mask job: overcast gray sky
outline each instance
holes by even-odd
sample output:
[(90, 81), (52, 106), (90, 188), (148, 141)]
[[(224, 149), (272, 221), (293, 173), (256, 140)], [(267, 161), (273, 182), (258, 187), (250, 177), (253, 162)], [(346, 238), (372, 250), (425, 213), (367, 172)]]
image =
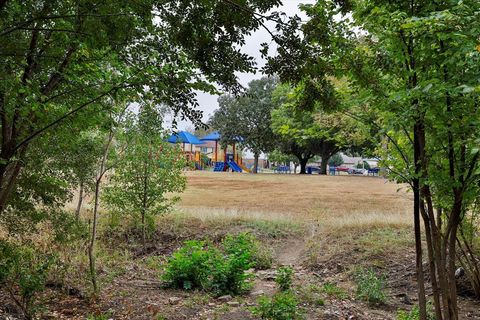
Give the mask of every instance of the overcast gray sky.
[[(260, 44), (266, 42), (271, 43), (271, 37), (265, 29), (261, 28), (246, 39), (246, 43), (242, 50), (246, 53), (255, 58), (259, 69), (266, 63), (261, 57), (260, 51)], [(203, 111), (203, 121), (207, 121), (218, 106), (217, 100), (218, 96), (199, 92), (197, 97), (200, 105), (199, 109)], [(304, 3), (315, 3), (315, 0), (283, 0), (283, 5), (271, 11), (280, 11), (285, 13), (290, 16), (299, 15), (303, 20), (305, 17), (298, 8), (298, 5)], [(239, 73), (238, 77), (242, 85), (246, 86), (251, 80), (260, 78), (262, 75), (259, 71), (255, 74), (247, 73)], [(183, 130), (193, 125), (189, 122), (185, 121), (183, 122), (179, 122), (178, 127), (179, 130)], [(271, 22), (266, 24), (272, 31), (274, 28), (274, 23)], [(270, 50), (273, 54), (275, 51), (275, 44), (272, 42)]]

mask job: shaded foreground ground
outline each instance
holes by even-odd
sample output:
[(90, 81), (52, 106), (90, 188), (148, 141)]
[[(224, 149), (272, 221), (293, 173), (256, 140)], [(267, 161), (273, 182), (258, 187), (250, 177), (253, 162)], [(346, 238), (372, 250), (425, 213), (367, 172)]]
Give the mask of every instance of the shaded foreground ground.
[[(415, 303), (414, 253), (411, 230), (410, 195), (396, 185), (377, 177), (298, 175), (248, 174), (189, 172), (187, 189), (175, 212), (159, 219), (159, 229), (144, 249), (126, 236), (122, 239), (106, 235), (102, 235), (99, 261), (102, 292), (98, 299), (90, 301), (85, 281), (72, 281), (74, 294), (67, 295), (64, 290), (52, 288), (44, 298), (47, 310), (44, 317), (70, 319), (84, 319), (87, 315), (102, 314), (114, 319), (255, 319), (249, 311), (260, 295), (272, 295), (277, 289), (274, 280), (276, 266), (289, 265), (294, 268), (294, 288), (306, 311), (307, 319), (394, 319), (398, 309), (410, 310)], [(159, 277), (165, 257), (179, 247), (184, 240), (208, 238), (216, 241), (226, 234), (249, 230), (256, 234), (265, 246), (274, 251), (274, 265), (271, 270), (256, 271), (251, 292), (227, 302), (202, 293), (162, 289)], [(371, 306), (357, 299), (355, 283), (352, 276), (356, 269), (361, 266), (374, 269), (377, 274), (385, 277), (387, 300), (386, 304)], [(480, 319), (480, 305), (466, 296), (460, 302), (462, 319)], [(76, 273), (80, 279), (87, 262), (78, 257)]]

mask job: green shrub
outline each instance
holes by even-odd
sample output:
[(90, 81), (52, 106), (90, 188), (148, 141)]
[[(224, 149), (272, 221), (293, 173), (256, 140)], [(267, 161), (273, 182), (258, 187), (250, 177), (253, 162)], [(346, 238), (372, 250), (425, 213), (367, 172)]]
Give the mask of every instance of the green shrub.
[(99, 314), (92, 314), (87, 317), (87, 320), (107, 320), (111, 318), (111, 315), (108, 313), (103, 313)]
[(205, 286), (210, 272), (212, 261), (218, 260), (213, 257), (221, 253), (216, 249), (211, 247), (204, 242), (194, 240), (192, 241), (186, 241), (183, 247), (173, 254), (168, 261), (167, 266), (163, 275), (163, 279), (172, 287), (185, 289), (202, 288)]
[(386, 302), (386, 295), (384, 291), (385, 285), (385, 277), (378, 277), (373, 269), (364, 269), (362, 268), (357, 270), (355, 276), (355, 280), (357, 284), (357, 297), (371, 304), (382, 304)]
[[(418, 306), (414, 306), (410, 312), (404, 311), (405, 310), (398, 311), (396, 318), (398, 320), (419, 320), (420, 318), (419, 310)], [(432, 305), (430, 302), (427, 305), (427, 320), (434, 320), (435, 318)]]
[(227, 235), (222, 242), (222, 246), (227, 254), (241, 255), (248, 259), (253, 264), (252, 266), (258, 269), (266, 269), (270, 268), (273, 262), (273, 256), (272, 251), (265, 248), (261, 244), (253, 234), (247, 232), (241, 233), (235, 236)]
[(292, 280), (293, 270), (291, 267), (283, 267), (279, 268), (277, 273), (276, 282), (278, 285), (281, 291), (285, 291), (290, 290), (292, 284)]
[(214, 255), (215, 259), (210, 267), (209, 273), (210, 275), (207, 282), (207, 286), (203, 287), (207, 291), (222, 294), (228, 293), (233, 294), (237, 294), (247, 290), (248, 286), (246, 280), (251, 276), (245, 273), (245, 271), (253, 267), (249, 254), (245, 252), (239, 252), (235, 254), (219, 255)]
[(20, 246), (4, 241), (0, 241), (0, 286), (7, 288), (16, 304), (22, 311), (26, 319), (32, 319), (39, 308), (36, 299), (37, 295), (44, 290), (49, 270), (54, 261), (54, 257), (37, 253), (35, 249), (27, 246)]
[(222, 250), (215, 247), (210, 243), (203, 241), (188, 241), (176, 252), (169, 258), (162, 278), (166, 282), (167, 286), (185, 289), (200, 289), (217, 294), (237, 294), (247, 289), (247, 280), (249, 276), (244, 272), (253, 267), (254, 263), (252, 259), (253, 254), (248, 245), (248, 238), (244, 233), (236, 237), (227, 236), (222, 243)]
[(295, 320), (304, 319), (304, 313), (303, 309), (299, 307), (299, 303), (296, 297), (290, 292), (281, 292), (276, 294), (272, 298), (266, 297), (261, 297), (258, 301), (258, 306), (253, 308), (252, 309), (252, 313), (262, 319), (269, 320)]
[(222, 246), (226, 254), (230, 255), (241, 256), (248, 259), (253, 262), (254, 255), (257, 250), (258, 245), (255, 236), (250, 233), (241, 233), (235, 236), (231, 235), (226, 235), (222, 242)]

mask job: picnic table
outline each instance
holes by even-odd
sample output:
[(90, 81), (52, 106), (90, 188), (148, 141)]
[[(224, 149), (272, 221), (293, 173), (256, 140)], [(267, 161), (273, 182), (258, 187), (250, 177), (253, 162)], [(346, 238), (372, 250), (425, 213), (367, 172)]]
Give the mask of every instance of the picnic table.
[(372, 176), (378, 175), (376, 176), (378, 176), (380, 169), (381, 168), (376, 167), (378, 168), (374, 168), (368, 169), (367, 175), (370, 175), (371, 172)]
[(279, 173), (290, 173), (291, 171), (290, 166), (282, 165), (277, 167), (274, 170), (274, 172)]

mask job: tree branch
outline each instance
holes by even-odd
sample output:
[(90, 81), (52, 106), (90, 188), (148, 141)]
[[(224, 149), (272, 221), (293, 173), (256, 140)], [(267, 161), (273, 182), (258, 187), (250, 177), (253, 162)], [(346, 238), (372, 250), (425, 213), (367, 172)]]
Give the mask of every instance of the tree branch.
[(0, 37), (5, 36), (19, 29), (24, 28), (35, 21), (42, 20), (48, 20), (65, 19), (69, 18), (90, 17), (96, 17), (100, 18), (104, 17), (123, 16), (135, 16), (135, 14), (125, 13), (119, 13), (117, 14), (81, 14), (63, 15), (59, 15), (41, 16), (30, 19), (22, 22), (16, 25), (3, 29), (0, 33)]
[(74, 114), (88, 106), (93, 103), (119, 89), (129, 87), (124, 85), (116, 86), (94, 98), (84, 103), (72, 110), (68, 112), (59, 118), (47, 125), (31, 134), (26, 138), (14, 147), (14, 151), (18, 150), (22, 146), (27, 144), (36, 137), (50, 128), (57, 125), (70, 116)]
[(50, 78), (47, 83), (42, 89), (41, 91), (42, 95), (47, 95), (55, 89), (59, 83), (62, 77), (64, 71), (68, 65), (73, 54), (75, 50), (74, 46), (70, 46), (66, 53), (64, 58), (60, 64), (58, 68), (50, 77)]
[[(409, 161), (407, 156), (405, 155), (403, 151), (393, 138), (392, 138), (386, 133), (384, 133), (387, 138), (395, 147), (400, 154), (402, 158), (407, 166), (410, 165), (410, 161)], [(341, 111), (341, 112), (355, 120), (375, 126), (378, 130), (382, 128), (373, 121), (366, 121), (363, 119), (347, 111)]]

